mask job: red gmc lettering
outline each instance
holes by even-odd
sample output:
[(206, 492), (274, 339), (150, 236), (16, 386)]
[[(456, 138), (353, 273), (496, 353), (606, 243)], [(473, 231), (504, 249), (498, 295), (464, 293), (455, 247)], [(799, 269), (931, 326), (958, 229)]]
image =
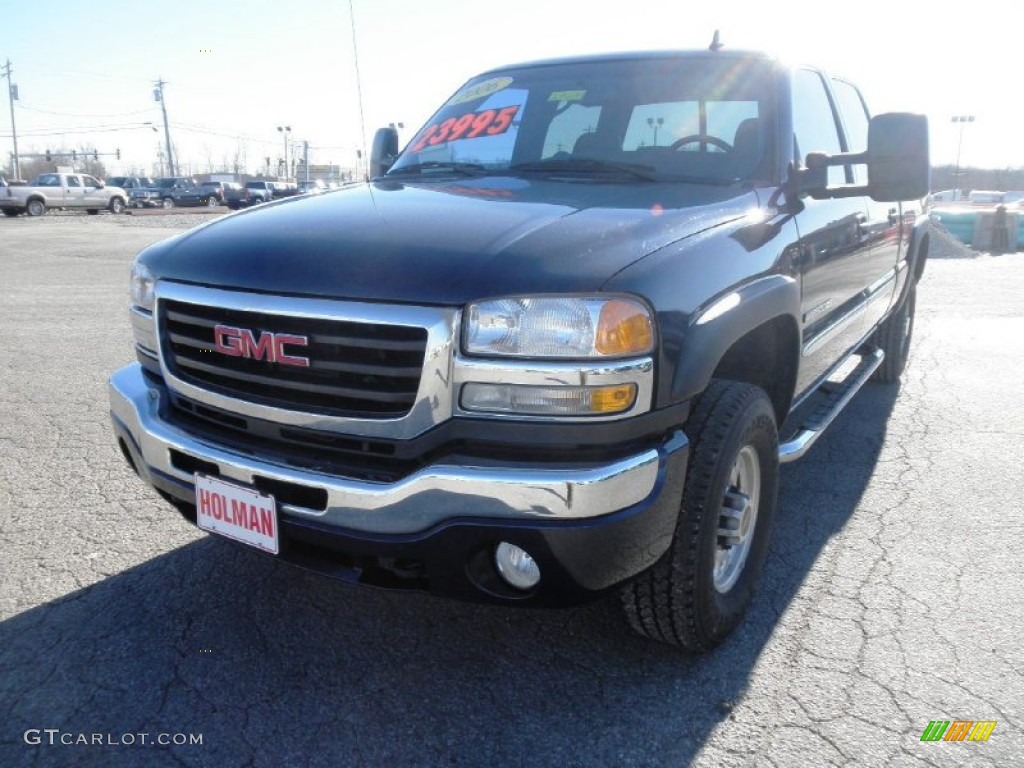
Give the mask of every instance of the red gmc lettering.
[(223, 325), (217, 325), (214, 330), (215, 349), (222, 354), (308, 368), (310, 364), (309, 358), (290, 354), (285, 349), (285, 345), (306, 347), (308, 343), (308, 337), (291, 334), (276, 334), (272, 332), (261, 332), (257, 340), (253, 330)]

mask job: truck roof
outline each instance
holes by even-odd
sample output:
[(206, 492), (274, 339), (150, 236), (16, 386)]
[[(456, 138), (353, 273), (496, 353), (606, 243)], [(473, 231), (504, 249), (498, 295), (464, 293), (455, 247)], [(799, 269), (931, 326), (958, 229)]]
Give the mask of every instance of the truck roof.
[(598, 62), (645, 60), (691, 58), (759, 59), (766, 61), (777, 61), (776, 58), (762, 51), (744, 50), (725, 50), (711, 51), (707, 49), (691, 49), (687, 50), (664, 50), (621, 52), (593, 54), (537, 60), (504, 65), (479, 73), (483, 75), (515, 68), (527, 68)]

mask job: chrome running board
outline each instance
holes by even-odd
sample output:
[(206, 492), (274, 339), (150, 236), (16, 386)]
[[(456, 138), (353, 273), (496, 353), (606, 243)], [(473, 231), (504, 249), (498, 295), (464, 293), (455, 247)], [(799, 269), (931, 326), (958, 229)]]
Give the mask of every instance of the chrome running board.
[(862, 360), (846, 377), (821, 405), (800, 427), (793, 438), (779, 445), (778, 454), (780, 463), (788, 463), (803, 457), (867, 381), (884, 360), (884, 352), (880, 349), (875, 349), (860, 354)]

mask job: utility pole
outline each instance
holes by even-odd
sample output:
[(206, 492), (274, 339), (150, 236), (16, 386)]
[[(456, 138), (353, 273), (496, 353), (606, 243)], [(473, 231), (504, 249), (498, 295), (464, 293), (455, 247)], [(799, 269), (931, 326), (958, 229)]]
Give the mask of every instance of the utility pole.
[(284, 167), (284, 175), (286, 181), (289, 176), (289, 138), (291, 131), (291, 126), (277, 126), (277, 130), (282, 134), (284, 155), (283, 159)]
[(305, 182), (309, 183), (309, 145), (308, 140), (304, 140), (303, 145), (304, 153), (303, 162), (305, 177)]
[(8, 85), (10, 108), (13, 145), (13, 166), (12, 170), (15, 178), (20, 180), (20, 166), (18, 150), (13, 101), (18, 99), (17, 86), (12, 80), (12, 69), (10, 60), (8, 58), (2, 75), (6, 77), (8, 81)]
[(170, 172), (170, 176), (176, 176), (176, 173), (169, 131), (168, 121), (165, 103), (163, 96), (163, 88), (166, 83), (160, 78), (157, 82), (153, 93), (155, 101), (159, 102), (161, 106), (165, 131), (166, 149)]

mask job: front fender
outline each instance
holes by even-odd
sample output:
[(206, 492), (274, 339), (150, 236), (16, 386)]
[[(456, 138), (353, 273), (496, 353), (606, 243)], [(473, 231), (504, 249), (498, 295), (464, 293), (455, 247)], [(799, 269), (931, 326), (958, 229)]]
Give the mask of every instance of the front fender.
[(671, 400), (676, 401), (693, 398), (707, 387), (719, 363), (736, 343), (760, 327), (778, 318), (790, 318), (796, 330), (800, 328), (800, 286), (798, 280), (788, 275), (774, 274), (756, 279), (715, 298), (695, 312), (686, 331), (682, 351), (672, 379)]

